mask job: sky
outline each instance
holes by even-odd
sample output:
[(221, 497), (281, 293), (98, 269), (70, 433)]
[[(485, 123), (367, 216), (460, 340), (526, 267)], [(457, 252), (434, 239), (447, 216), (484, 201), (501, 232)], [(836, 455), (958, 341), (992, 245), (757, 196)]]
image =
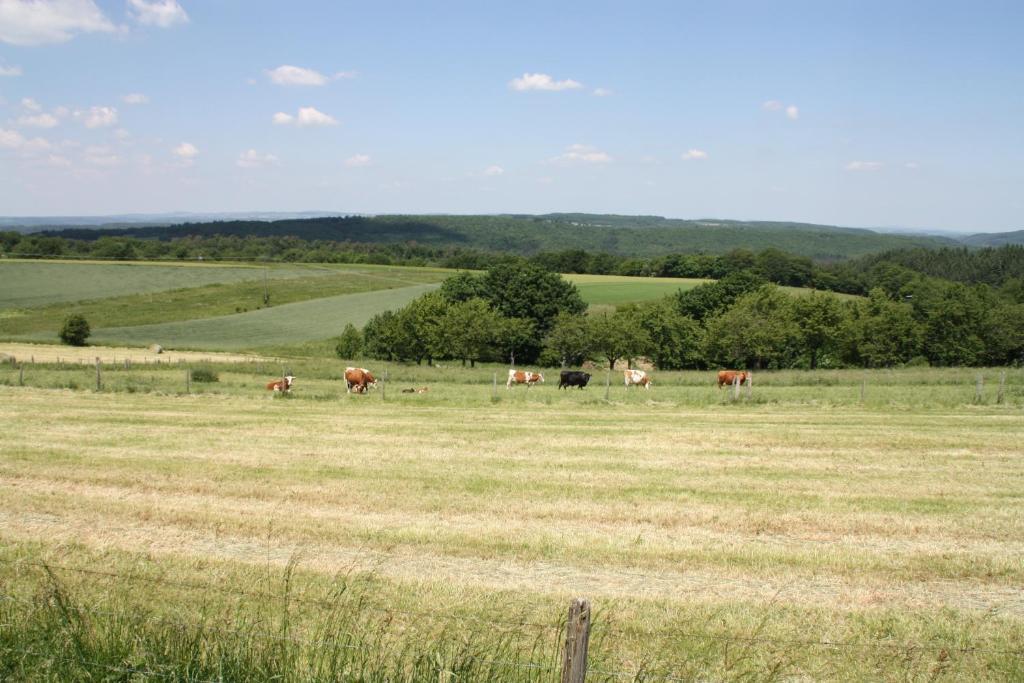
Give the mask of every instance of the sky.
[(541, 213), (554, 211), (662, 215), (671, 217), (801, 221), (854, 226), (1000, 231), (1024, 227), (1024, 2), (865, 1), (667, 2), (384, 2), (219, 0), (0, 0), (0, 215), (83, 215), (186, 211), (328, 211), (374, 213)]

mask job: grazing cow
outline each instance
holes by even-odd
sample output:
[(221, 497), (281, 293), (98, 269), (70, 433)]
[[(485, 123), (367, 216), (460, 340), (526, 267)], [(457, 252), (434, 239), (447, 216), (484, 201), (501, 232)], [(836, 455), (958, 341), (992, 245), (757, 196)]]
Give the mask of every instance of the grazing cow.
[(354, 388), (357, 393), (365, 393), (367, 389), (376, 385), (376, 380), (368, 370), (361, 368), (347, 367), (345, 371), (345, 379), (347, 387), (347, 393), (351, 393)]
[(428, 387), (424, 386), (419, 388), (412, 388), (402, 389), (400, 393), (409, 394), (423, 394), (429, 391)]
[(588, 384), (591, 377), (590, 373), (575, 371), (562, 371), (560, 375), (559, 389), (575, 386), (582, 390)]
[(741, 386), (751, 374), (745, 371), (723, 370), (718, 372), (718, 388), (728, 385), (732, 385), (737, 377)]
[(506, 389), (511, 389), (513, 384), (525, 384), (529, 388), (537, 383), (543, 383), (544, 379), (542, 374), (528, 371), (518, 371), (511, 368), (508, 373), (508, 377), (506, 385)]
[(294, 376), (288, 375), (280, 379), (274, 380), (266, 384), (266, 389), (271, 391), (278, 392), (291, 393), (292, 385), (293, 387)]
[(646, 372), (642, 370), (632, 369), (626, 369), (624, 372), (624, 382), (626, 390), (632, 385), (641, 386), (648, 390), (652, 384), (652, 380)]

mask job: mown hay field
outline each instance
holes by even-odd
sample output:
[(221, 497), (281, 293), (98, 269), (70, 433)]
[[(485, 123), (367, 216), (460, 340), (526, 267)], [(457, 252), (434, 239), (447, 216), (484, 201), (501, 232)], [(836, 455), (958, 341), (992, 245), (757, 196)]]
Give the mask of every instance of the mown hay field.
[[(258, 627), (306, 643), (330, 629), (355, 651), (382, 652), (374, 663), (335, 660), (334, 672), (405, 662), (382, 678), (427, 679), (553, 680), (559, 649), (558, 621), (571, 597), (586, 596), (596, 607), (591, 680), (706, 679), (917, 680), (1020, 679), (1024, 641), (1024, 382), (1019, 369), (1007, 370), (1002, 404), (994, 401), (1000, 370), (985, 370), (982, 402), (974, 403), (974, 373), (927, 369), (870, 373), (865, 404), (859, 403), (861, 372), (756, 373), (752, 397), (733, 403), (707, 373), (659, 373), (650, 393), (597, 384), (582, 391), (558, 391), (551, 380), (533, 389), (492, 387), (496, 368), (389, 367), (389, 383), (364, 396), (346, 395), (338, 380), (344, 363), (293, 361), (297, 389), (290, 399), (273, 398), (262, 387), (282, 366), (217, 366), (221, 381), (184, 393), (181, 367), (105, 370), (103, 392), (90, 391), (86, 369), (31, 366), (22, 388), (9, 365), (0, 370), (0, 590), (13, 598), (4, 619), (25, 628), (0, 627), (0, 645), (34, 651), (26, 631), (76, 647), (53, 604), (58, 595), (92, 628), (77, 646), (117, 668), (175, 666), (186, 660), (207, 674), (239, 654), (209, 625)], [(194, 652), (150, 633), (165, 621), (208, 625)], [(288, 680), (316, 679), (313, 647), (293, 661)], [(303, 599), (345, 609), (344, 624), (332, 623)], [(260, 593), (295, 596), (290, 612)], [(249, 637), (247, 653), (276, 671)], [(426, 394), (401, 394), (400, 389), (429, 386)], [(19, 673), (42, 660), (26, 655)], [(59, 390), (61, 376), (79, 388)], [(126, 641), (117, 628), (139, 632)]]

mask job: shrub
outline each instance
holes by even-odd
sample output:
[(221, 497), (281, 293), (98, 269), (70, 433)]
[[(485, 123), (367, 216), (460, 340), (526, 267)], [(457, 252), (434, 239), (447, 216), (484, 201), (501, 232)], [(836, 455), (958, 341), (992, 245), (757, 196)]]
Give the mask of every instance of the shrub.
[(79, 314), (72, 314), (66, 318), (60, 331), (59, 336), (63, 343), (74, 346), (86, 346), (86, 340), (91, 334), (90, 326), (85, 317)]
[(211, 369), (207, 368), (196, 368), (191, 371), (191, 380), (194, 382), (208, 383), (219, 382), (219, 375)]
[(349, 322), (344, 329), (336, 346), (336, 353), (339, 358), (347, 360), (358, 358), (363, 352), (364, 341), (363, 334)]
[(930, 367), (930, 362), (926, 357), (922, 355), (917, 355), (908, 360), (904, 365), (904, 367)]

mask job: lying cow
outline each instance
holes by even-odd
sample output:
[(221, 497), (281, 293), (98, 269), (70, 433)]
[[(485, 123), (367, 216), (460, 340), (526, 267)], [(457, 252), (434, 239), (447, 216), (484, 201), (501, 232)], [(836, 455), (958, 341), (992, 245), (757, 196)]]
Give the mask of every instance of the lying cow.
[(646, 371), (634, 369), (626, 369), (624, 372), (624, 378), (625, 388), (627, 389), (631, 386), (642, 386), (649, 391), (652, 382)]
[(280, 379), (277, 379), (267, 383), (266, 388), (269, 391), (288, 393), (291, 393), (292, 385), (293, 387), (294, 376), (288, 375)]
[(739, 384), (743, 385), (751, 374), (745, 371), (723, 370), (718, 372), (717, 384), (719, 389), (724, 386), (731, 385), (738, 378)]
[(544, 382), (543, 374), (526, 371), (518, 371), (511, 368), (508, 373), (508, 377), (506, 385), (506, 389), (511, 389), (513, 384), (526, 384), (528, 389), (535, 384)]
[(412, 388), (402, 389), (400, 393), (409, 394), (423, 394), (429, 391), (428, 387), (424, 386), (419, 388)]
[(344, 375), (347, 387), (347, 393), (352, 393), (353, 389), (358, 393), (365, 393), (367, 389), (376, 386), (376, 380), (368, 370), (361, 368), (347, 367)]
[(559, 389), (575, 386), (582, 390), (588, 384), (591, 377), (590, 373), (578, 371), (562, 371), (560, 375)]

